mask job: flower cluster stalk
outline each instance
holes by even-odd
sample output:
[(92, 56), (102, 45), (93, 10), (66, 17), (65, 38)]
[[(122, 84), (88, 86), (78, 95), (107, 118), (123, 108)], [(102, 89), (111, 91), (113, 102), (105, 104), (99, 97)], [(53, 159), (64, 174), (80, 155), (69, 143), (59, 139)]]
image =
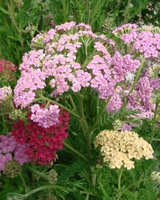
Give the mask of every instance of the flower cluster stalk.
[(154, 117), (152, 121), (152, 125), (151, 132), (150, 145), (152, 143), (155, 133), (155, 127), (156, 119), (158, 111), (159, 106), (159, 102), (160, 101), (156, 102), (156, 105), (154, 113)]
[[(141, 61), (140, 67), (138, 69), (136, 76), (134, 80), (134, 82), (130, 90), (129, 94), (131, 94), (133, 91), (137, 82), (139, 77), (142, 70), (145, 59), (145, 57), (143, 57)], [(129, 99), (127, 97), (127, 99), (123, 106), (123, 110), (127, 108), (126, 107), (128, 103)]]

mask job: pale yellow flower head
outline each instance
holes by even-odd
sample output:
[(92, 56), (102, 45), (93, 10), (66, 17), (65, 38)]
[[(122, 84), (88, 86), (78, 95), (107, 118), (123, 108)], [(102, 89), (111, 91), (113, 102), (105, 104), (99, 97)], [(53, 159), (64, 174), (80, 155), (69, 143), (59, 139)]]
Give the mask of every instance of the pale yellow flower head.
[(104, 130), (98, 134), (94, 143), (95, 147), (101, 146), (101, 151), (103, 158), (103, 162), (107, 162), (109, 163), (109, 167), (113, 169), (116, 168), (120, 169), (122, 166), (127, 169), (129, 170), (133, 168), (134, 168), (134, 161), (131, 160), (134, 158), (138, 160), (142, 158), (148, 159), (153, 158), (153, 152), (154, 152), (151, 145), (146, 141), (142, 138), (138, 136), (138, 134), (134, 132), (124, 131), (125, 132), (121, 131)]

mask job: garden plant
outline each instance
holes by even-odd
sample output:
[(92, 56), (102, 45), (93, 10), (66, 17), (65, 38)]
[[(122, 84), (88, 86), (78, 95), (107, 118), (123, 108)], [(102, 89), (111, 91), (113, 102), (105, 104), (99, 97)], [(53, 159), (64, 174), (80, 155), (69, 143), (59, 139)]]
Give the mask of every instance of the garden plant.
[[(160, 156), (159, 152), (160, 144), (159, 134), (160, 130), (160, 40), (159, 16), (156, 9), (159, 5), (152, 1), (148, 1), (136, 3), (131, 1), (82, 1), (63, 1), (57, 0), (35, 1), (5, 0), (0, 6), (0, 24), (4, 24), (0, 29), (0, 39), (1, 43), (0, 50), (0, 121), (0, 199), (15, 200), (21, 200), (25, 199), (32, 200), (116, 200), (160, 200)], [(155, 16), (147, 18), (152, 11), (151, 6), (156, 4)], [(7, 24), (11, 25), (7, 29)]]

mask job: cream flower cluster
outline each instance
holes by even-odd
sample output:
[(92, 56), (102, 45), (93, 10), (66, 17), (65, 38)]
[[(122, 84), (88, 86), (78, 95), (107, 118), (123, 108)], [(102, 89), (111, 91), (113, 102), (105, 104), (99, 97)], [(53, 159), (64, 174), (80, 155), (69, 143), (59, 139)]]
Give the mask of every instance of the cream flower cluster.
[(142, 158), (148, 159), (153, 158), (153, 152), (154, 152), (151, 145), (144, 140), (143, 138), (139, 137), (137, 133), (133, 132), (125, 131), (120, 131), (104, 130), (98, 134), (94, 143), (95, 147), (101, 146), (101, 152), (103, 157), (103, 162), (109, 162), (109, 167), (112, 169), (116, 168), (120, 169), (122, 166), (128, 170), (134, 168), (134, 161), (131, 160), (134, 159), (134, 158), (138, 160)]

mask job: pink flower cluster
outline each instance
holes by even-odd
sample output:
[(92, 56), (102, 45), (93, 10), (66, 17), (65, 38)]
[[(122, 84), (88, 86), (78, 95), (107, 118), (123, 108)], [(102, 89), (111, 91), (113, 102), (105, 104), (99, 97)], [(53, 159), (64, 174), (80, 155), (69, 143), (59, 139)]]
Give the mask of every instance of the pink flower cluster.
[(111, 33), (114, 33), (116, 36), (116, 34), (125, 33), (123, 32), (127, 31), (138, 28), (138, 25), (134, 24), (133, 24), (127, 23), (129, 24), (125, 24), (119, 27), (115, 28), (115, 30)]
[(69, 121), (69, 113), (65, 112), (61, 108), (60, 111), (58, 119), (59, 122), (55, 125), (51, 126), (48, 128), (43, 128), (41, 127), (36, 123), (31, 120), (31, 113), (28, 114), (28, 124), (25, 123), (22, 119), (14, 124), (12, 127), (12, 131), (11, 132), (14, 137), (18, 143), (22, 145), (26, 145), (24, 151), (28, 157), (28, 160), (34, 164), (45, 165), (52, 162), (52, 161), (56, 159), (56, 155), (57, 149), (62, 149), (63, 147), (63, 140), (68, 136), (68, 132), (66, 131), (68, 127)]
[(28, 157), (24, 152), (24, 147), (25, 149), (26, 145), (20, 145), (16, 142), (14, 138), (11, 134), (11, 133), (6, 134), (8, 135), (0, 135), (0, 171), (4, 171), (5, 167), (5, 163), (10, 160), (10, 162), (13, 158), (21, 165), (25, 164), (24, 163), (28, 162)]
[(24, 108), (28, 106), (34, 99), (36, 95), (35, 92), (38, 89), (44, 89), (45, 85), (46, 87), (45, 80), (45, 74), (38, 68), (39, 69), (30, 68), (27, 72), (24, 70), (23, 70), (20, 78), (17, 82), (17, 84), (14, 90), (14, 101), (16, 105), (21, 105), (21, 108)]
[[(87, 65), (82, 68), (82, 65), (76, 61), (76, 55), (78, 50), (85, 44), (79, 41), (87, 38), (92, 42), (93, 41), (95, 42), (94, 49), (102, 55), (98, 57), (103, 60), (104, 69), (105, 65), (104, 62), (107, 62), (108, 69), (106, 69), (107, 73), (111, 73), (108, 65), (111, 63), (111, 57), (105, 45), (110, 45), (114, 46), (114, 42), (108, 39), (103, 35), (98, 36), (92, 32), (90, 27), (82, 23), (76, 26), (74, 22), (66, 22), (66, 23), (55, 27), (55, 29), (51, 29), (48, 33), (39, 35), (35, 37), (35, 40), (38, 40), (38, 37), (43, 38), (43, 42), (45, 46), (45, 49), (32, 50), (24, 55), (23, 59), (23, 63), (20, 65), (21, 75), (20, 79), (17, 81), (17, 85), (14, 91), (14, 101), (16, 106), (21, 106), (21, 108), (24, 108), (31, 104), (36, 96), (36, 91), (39, 89), (44, 89), (46, 85), (46, 81), (48, 78), (50, 79), (49, 84), (58, 95), (62, 95), (65, 91), (66, 93), (70, 89), (75, 92), (79, 92), (82, 87), (89, 87), (92, 83), (92, 73), (87, 69)], [(107, 89), (111, 84), (114, 88), (115, 82), (112, 77), (112, 80), (110, 84), (107, 80), (106, 85)], [(72, 35), (69, 31), (72, 27), (75, 33)], [(96, 71), (98, 67), (95, 64), (93, 71)], [(97, 39), (99, 39), (104, 42), (96, 42)], [(33, 38), (32, 45), (34, 42)], [(102, 57), (106, 57), (103, 59)], [(102, 87), (104, 88), (104, 84)], [(104, 92), (107, 93), (107, 91)]]
[[(52, 93), (58, 95), (64, 95), (62, 94), (69, 91), (78, 92), (85, 87), (90, 87), (96, 89), (99, 93), (99, 97), (106, 100), (111, 95), (113, 96), (110, 101), (110, 107), (107, 108), (108, 111), (118, 110), (123, 104), (120, 95), (121, 89), (117, 90), (115, 88), (116, 84), (124, 81), (128, 72), (136, 73), (137, 70), (140, 65), (139, 60), (135, 60), (128, 54), (123, 56), (117, 51), (113, 51), (113, 56), (110, 55), (109, 48), (114, 49), (115, 43), (111, 40), (109, 40), (103, 35), (98, 36), (91, 31), (91, 27), (82, 23), (76, 26), (74, 22), (66, 22), (65, 24), (59, 25), (52, 29), (47, 33), (36, 36), (32, 41), (32, 43), (39, 38), (43, 41), (44, 49), (39, 49), (39, 45), (36, 50), (32, 50), (24, 55), (23, 62), (20, 67), (21, 72), (21, 76), (14, 91), (14, 99), (16, 106), (20, 106), (24, 108), (30, 105), (36, 97), (37, 92), (35, 91), (48, 87), (53, 90)], [(80, 59), (78, 55), (86, 48), (91, 49), (93, 54), (87, 62), (83, 58), (88, 58), (90, 54), (87, 56), (81, 53), (82, 55)], [(135, 26), (131, 26), (131, 28), (135, 28)]]
[(60, 110), (57, 105), (49, 105), (49, 107), (47, 108), (42, 108), (37, 104), (33, 104), (35, 105), (31, 106), (31, 120), (34, 122), (38, 123), (38, 125), (44, 128), (48, 128), (52, 126), (57, 124), (59, 121), (58, 119)]
[(8, 86), (3, 86), (5, 87), (0, 88), (0, 104), (3, 103), (8, 96), (11, 96), (12, 92), (12, 90), (10, 86), (6, 87)]
[[(160, 89), (160, 78), (150, 78), (150, 75), (148, 71), (145, 75), (140, 77), (132, 93), (127, 97), (129, 97), (129, 101), (127, 107), (127, 109), (138, 110), (140, 111), (140, 113), (135, 115), (131, 115), (127, 117), (135, 119), (141, 121), (141, 125), (143, 123), (142, 119), (148, 119), (152, 120), (154, 116), (154, 113), (155, 105), (152, 101), (156, 96), (155, 91)], [(121, 130), (131, 130), (133, 126), (134, 127), (138, 126), (137, 124), (130, 122), (129, 123), (125, 123), (121, 128)]]
[(158, 57), (158, 56), (160, 49), (160, 33), (155, 33), (155, 34), (149, 31), (139, 31), (141, 30), (135, 28), (128, 33), (122, 34), (120, 37), (123, 41), (125, 44), (129, 44), (132, 45), (133, 49), (134, 49), (141, 54), (143, 54), (147, 59), (153, 57)]
[(151, 86), (149, 78), (150, 77), (144, 76), (142, 77), (141, 77), (137, 83), (133, 92), (133, 93), (129, 95), (129, 103), (133, 106), (135, 107), (140, 106), (145, 110), (150, 110), (152, 107), (151, 102), (151, 98), (153, 94), (152, 95), (153, 88)]

